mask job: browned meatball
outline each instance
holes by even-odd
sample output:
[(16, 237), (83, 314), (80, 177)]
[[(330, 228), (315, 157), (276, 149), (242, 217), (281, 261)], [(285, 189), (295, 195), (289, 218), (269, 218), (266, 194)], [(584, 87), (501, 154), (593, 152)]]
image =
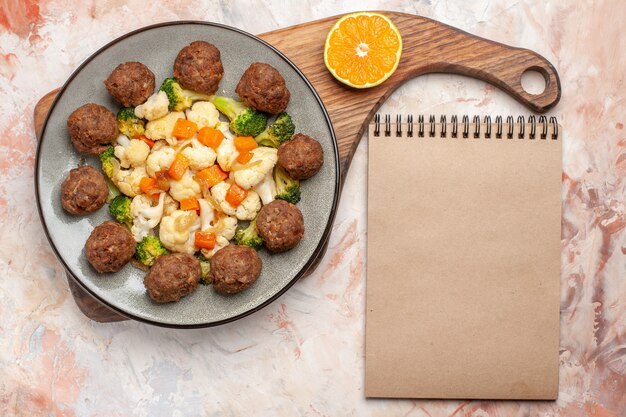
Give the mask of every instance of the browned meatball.
[(197, 258), (190, 254), (178, 253), (159, 256), (144, 279), (144, 284), (151, 299), (158, 303), (176, 302), (196, 289), (202, 273), (201, 266)]
[(213, 284), (216, 291), (229, 294), (241, 292), (254, 283), (260, 275), (262, 267), (262, 262), (259, 256), (255, 250), (247, 246), (235, 245), (231, 244), (217, 251), (211, 259), (211, 264), (210, 273)]
[(292, 178), (299, 180), (307, 179), (315, 175), (320, 169), (323, 164), (323, 149), (319, 142), (305, 134), (297, 133), (290, 140), (283, 143), (278, 150), (278, 164), (285, 169)]
[(124, 107), (134, 107), (144, 103), (153, 92), (155, 88), (155, 75), (150, 69), (140, 62), (127, 62), (117, 66), (104, 82), (106, 88), (110, 95)]
[(99, 171), (90, 166), (83, 166), (71, 170), (68, 176), (61, 186), (61, 195), (62, 205), (65, 210), (72, 214), (82, 214), (94, 212), (102, 207), (106, 201), (108, 194), (108, 188), (103, 176)]
[(220, 51), (213, 45), (207, 42), (201, 41), (195, 41), (182, 49), (179, 53), (174, 64), (174, 76), (184, 88), (197, 92), (205, 94), (213, 94), (217, 91), (219, 83), (223, 76), (224, 72), (220, 56)]
[(292, 249), (300, 242), (304, 235), (304, 222), (302, 214), (298, 207), (290, 203), (283, 200), (276, 200), (264, 206), (263, 206), (258, 215), (257, 220), (257, 227), (259, 234), (264, 241), (268, 250), (272, 252), (283, 252)]
[(88, 103), (78, 108), (68, 117), (67, 126), (72, 143), (77, 151), (92, 154), (98, 154), (104, 151), (109, 144), (113, 143), (118, 134), (117, 124), (115, 115), (105, 107), (94, 103)]
[(86, 256), (90, 264), (100, 273), (109, 272), (117, 272), (131, 259), (135, 251), (136, 243), (132, 235), (128, 229), (116, 222), (108, 221), (96, 227), (92, 232), (85, 245)]
[(285, 110), (288, 104), (290, 97), (290, 93), (286, 86), (285, 81), (279, 72), (273, 66), (263, 63), (253, 63), (244, 73), (236, 88), (236, 92), (245, 103), (257, 110), (273, 114), (277, 114)]

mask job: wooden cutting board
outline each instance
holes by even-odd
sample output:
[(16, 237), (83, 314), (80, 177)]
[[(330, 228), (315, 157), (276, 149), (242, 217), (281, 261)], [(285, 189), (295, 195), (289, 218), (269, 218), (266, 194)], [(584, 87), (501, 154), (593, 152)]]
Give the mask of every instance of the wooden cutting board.
[[(317, 90), (330, 116), (337, 139), (340, 157), (340, 169), (342, 186), (355, 150), (372, 116), (389, 95), (405, 81), (422, 74), (435, 72), (460, 74), (476, 78), (497, 86), (534, 111), (543, 113), (558, 103), (561, 93), (560, 81), (556, 70), (545, 58), (530, 50), (512, 47), (478, 37), (433, 20), (410, 14), (382, 11), (396, 24), (403, 38), (403, 55), (397, 71), (384, 83), (376, 87), (364, 90), (353, 89), (336, 81), (325, 68), (323, 57), (324, 44), (327, 33), (340, 16), (336, 16), (257, 35), (278, 49), (297, 65)], [(68, 282), (78, 307), (90, 319), (100, 322), (120, 321), (126, 318), (104, 306), (81, 288), (68, 273)], [(522, 73), (531, 69), (542, 74), (546, 82), (545, 90), (539, 94), (533, 95), (523, 90), (521, 83)], [(40, 99), (35, 108), (34, 117), (36, 135), (39, 136), (48, 111), (59, 89), (55, 89)], [(325, 252), (326, 247), (307, 273), (308, 275), (315, 269)]]

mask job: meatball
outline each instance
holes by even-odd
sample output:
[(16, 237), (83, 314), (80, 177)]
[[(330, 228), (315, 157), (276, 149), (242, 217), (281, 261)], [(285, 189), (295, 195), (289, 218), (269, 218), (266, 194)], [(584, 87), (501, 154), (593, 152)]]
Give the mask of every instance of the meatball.
[(176, 302), (196, 289), (199, 283), (202, 272), (200, 263), (197, 258), (192, 255), (183, 253), (174, 253), (172, 254), (159, 256), (144, 279), (144, 284), (151, 299), (158, 303)]
[(273, 114), (277, 114), (285, 110), (288, 104), (290, 97), (290, 93), (286, 86), (285, 81), (279, 72), (273, 66), (263, 63), (253, 63), (244, 73), (236, 88), (236, 92), (245, 103), (257, 110)]
[(61, 195), (62, 205), (65, 210), (72, 214), (84, 214), (93, 212), (101, 208), (104, 204), (108, 196), (108, 187), (102, 174), (97, 170), (90, 166), (83, 166), (71, 170), (68, 176), (63, 183), (61, 189)]
[(127, 62), (117, 66), (104, 82), (106, 88), (110, 95), (124, 107), (134, 107), (144, 103), (153, 92), (155, 88), (155, 75), (150, 69), (140, 62)]
[(259, 234), (264, 241), (268, 250), (272, 252), (283, 252), (292, 249), (300, 242), (304, 235), (304, 222), (302, 214), (298, 207), (290, 203), (283, 200), (276, 200), (262, 207), (257, 218), (257, 227)]
[(174, 64), (174, 76), (184, 88), (200, 93), (209, 95), (213, 94), (217, 91), (219, 83), (223, 76), (224, 72), (220, 56), (220, 51), (213, 45), (207, 42), (201, 41), (195, 41), (182, 49), (179, 53)]
[(319, 142), (305, 134), (297, 133), (290, 140), (283, 143), (278, 150), (278, 164), (293, 178), (299, 180), (307, 179), (315, 175), (320, 169), (323, 164), (323, 149)]
[(254, 283), (260, 275), (262, 267), (262, 262), (256, 251), (248, 246), (236, 245), (231, 244), (217, 251), (211, 259), (211, 263), (210, 274), (215, 290), (221, 293), (231, 294), (240, 292), (244, 290)]
[(131, 259), (135, 251), (136, 243), (132, 235), (128, 229), (118, 223), (112, 221), (108, 221), (94, 228), (85, 245), (86, 257), (90, 264), (100, 273), (111, 272), (117, 272)]
[(67, 126), (72, 143), (77, 151), (92, 154), (99, 154), (105, 150), (108, 145), (113, 143), (117, 136), (118, 132), (116, 117), (113, 113), (103, 106), (92, 103), (88, 103), (78, 108), (68, 117)]

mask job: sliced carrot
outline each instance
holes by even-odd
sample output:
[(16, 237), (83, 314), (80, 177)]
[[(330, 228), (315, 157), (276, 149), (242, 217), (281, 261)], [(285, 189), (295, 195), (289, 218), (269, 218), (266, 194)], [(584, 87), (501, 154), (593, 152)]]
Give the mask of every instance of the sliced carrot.
[(224, 134), (220, 130), (213, 128), (208, 127), (204, 127), (197, 133), (197, 139), (204, 145), (213, 148), (215, 151), (224, 138)]
[(132, 138), (135, 139), (141, 140), (147, 144), (150, 148), (151, 149), (154, 147), (155, 143), (156, 142), (148, 138), (144, 135), (139, 135)]
[(156, 180), (152, 178), (148, 177), (143, 177), (145, 178), (141, 178), (139, 186), (142, 193), (149, 195), (153, 197), (163, 191), (159, 188)]
[(245, 137), (235, 137), (234, 142), (236, 149), (241, 153), (250, 151), (258, 147), (257, 142), (252, 137), (248, 136), (243, 136)]
[(242, 202), (248, 195), (248, 191), (238, 186), (237, 184), (233, 183), (228, 190), (225, 197), (226, 201), (232, 206), (235, 207), (239, 206)]
[(157, 184), (158, 187), (164, 191), (168, 191), (170, 187), (170, 186), (169, 182), (170, 178), (167, 171), (159, 171), (155, 173), (155, 177)]
[(181, 153), (178, 153), (168, 171), (168, 175), (172, 178), (176, 180), (180, 180), (182, 178), (189, 166), (189, 162), (188, 158)]
[(255, 155), (251, 152), (247, 151), (243, 152), (241, 152), (236, 159), (238, 163), (244, 164), (248, 163), (253, 157)]
[(185, 119), (179, 118), (176, 122), (172, 131), (172, 135), (180, 139), (188, 139), (192, 137), (196, 134), (197, 130), (197, 124), (193, 122), (189, 121)]
[(186, 199), (182, 199), (180, 202), (180, 210), (198, 210), (200, 209), (200, 205), (198, 199), (194, 197), (191, 197)]
[(214, 248), (216, 244), (216, 237), (215, 233), (198, 231), (195, 234), (195, 243), (194, 241), (195, 246), (204, 249), (208, 249), (210, 250)]
[(196, 174), (196, 180), (205, 184), (209, 188), (222, 181), (227, 178), (228, 178), (228, 174), (226, 172), (222, 171), (218, 164), (216, 164), (208, 168), (202, 170)]

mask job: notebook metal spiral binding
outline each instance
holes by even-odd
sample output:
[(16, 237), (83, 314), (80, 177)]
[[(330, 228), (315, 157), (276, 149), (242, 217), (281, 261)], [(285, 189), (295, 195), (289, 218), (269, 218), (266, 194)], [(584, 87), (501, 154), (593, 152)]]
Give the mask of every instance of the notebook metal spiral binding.
[(480, 117), (476, 115), (475, 115), (473, 119), (473, 123), (475, 127), (474, 132), (474, 138), (479, 138), (480, 134)]
[[(388, 118), (391, 116), (387, 114), (385, 116), (384, 126), (385, 124), (384, 131), (384, 136), (390, 136), (391, 130), (390, 120), (388, 123)], [(377, 114), (378, 118), (378, 126), (375, 127), (375, 131), (377, 129), (380, 133), (380, 116), (381, 115)]]
[(440, 137), (446, 138), (444, 137), (446, 137), (447, 124), (445, 115), (441, 115), (440, 120), (441, 128)]
[(529, 136), (530, 139), (535, 139), (536, 135), (536, 119), (534, 115), (530, 115), (528, 120), (531, 125), (531, 128)]
[[(519, 115), (516, 124), (512, 115), (506, 117), (507, 132), (504, 132), (503, 116), (497, 115), (493, 124), (490, 116), (484, 116), (482, 124), (478, 115), (474, 115), (471, 124), (469, 116), (465, 114), (461, 118), (462, 138), (470, 138), (470, 132), (474, 138), (481, 138), (481, 125), (485, 128), (482, 138), (492, 138), (492, 125), (495, 125), (495, 139), (503, 139), (503, 134), (509, 139), (513, 139), (515, 131), (515, 125), (519, 126), (517, 134), (517, 139), (536, 139), (537, 133), (537, 125), (540, 125), (539, 138), (546, 140), (549, 135), (552, 140), (557, 140), (559, 135), (557, 118), (552, 115), (549, 119), (543, 114), (537, 119), (535, 115), (530, 115), (527, 122), (524, 116)], [(426, 136), (433, 138), (437, 136), (437, 129), (441, 138), (447, 137), (447, 129), (451, 124), (451, 138), (458, 138), (459, 128), (458, 115), (452, 115), (448, 124), (446, 115), (441, 115), (437, 125), (436, 116), (431, 114), (428, 123), (428, 132), (426, 132), (425, 115), (418, 115), (417, 128), (417, 137), (422, 138)], [(408, 114), (404, 123), (402, 115), (397, 114), (395, 125), (395, 137), (403, 137), (403, 126), (407, 126), (407, 137), (414, 137), (414, 119), (412, 114)], [(385, 114), (383, 136), (388, 137), (392, 136), (391, 114)], [(381, 137), (381, 115), (377, 113), (374, 118), (374, 136)], [(531, 127), (526, 136), (526, 129), (527, 124)], [(549, 134), (550, 126), (552, 132)]]
[(423, 115), (419, 115), (418, 118), (418, 122), (416, 123), (417, 127), (417, 137), (424, 137), (426, 136), (425, 131), (425, 127), (426, 123)]
[(484, 123), (486, 126), (485, 137), (487, 138), (491, 138), (491, 128), (492, 130), (491, 123), (491, 117), (487, 115), (484, 118)]
[(457, 138), (458, 136), (458, 117), (455, 115), (454, 114), (451, 118), (452, 128), (452, 136), (453, 138)]
[(463, 115), (462, 121), (463, 125), (463, 138), (468, 138), (469, 130), (469, 119), (468, 115)]
[(429, 137), (435, 137), (435, 126), (436, 120), (434, 115), (430, 115), (429, 122), (430, 126), (429, 133)]

